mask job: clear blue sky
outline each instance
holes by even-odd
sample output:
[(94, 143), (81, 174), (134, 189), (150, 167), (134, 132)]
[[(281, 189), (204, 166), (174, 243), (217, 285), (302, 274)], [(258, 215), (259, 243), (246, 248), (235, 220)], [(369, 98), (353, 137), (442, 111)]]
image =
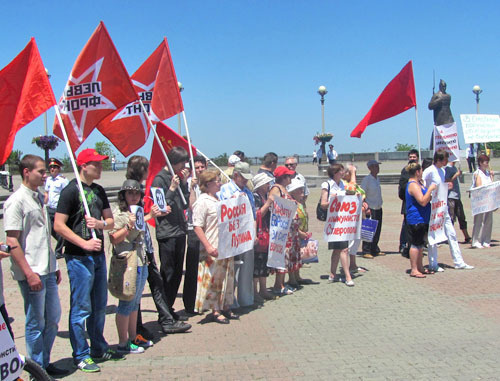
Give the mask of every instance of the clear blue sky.
[[(60, 97), (74, 61), (100, 20), (104, 21), (129, 73), (133, 73), (166, 36), (169, 43), (178, 78), (186, 88), (182, 94), (191, 136), (195, 145), (210, 157), (240, 149), (250, 156), (261, 155), (270, 150), (280, 154), (310, 154), (314, 148), (312, 136), (321, 129), (320, 97), (316, 92), (319, 85), (327, 86), (325, 119), (327, 131), (334, 134), (334, 146), (340, 152), (370, 152), (394, 147), (396, 143), (416, 143), (415, 113), (412, 109), (394, 118), (368, 127), (361, 139), (349, 138), (350, 132), (364, 116), (385, 86), (409, 60), (413, 60), (422, 146), (428, 146), (433, 123), (432, 114), (427, 108), (432, 92), (432, 72), (436, 71), (436, 82), (445, 78), (452, 98), (452, 111), (458, 124), (460, 113), (475, 113), (473, 85), (478, 84), (484, 89), (480, 104), (482, 113), (498, 114), (500, 95), (500, 56), (498, 52), (500, 3), (496, 1), (370, 1), (298, 1), (294, 0), (240, 1), (89, 1), (27, 1), (4, 2), (2, 8), (0, 67), (4, 66), (23, 49), (32, 35), (36, 38), (43, 61), (52, 75), (51, 82), (57, 99)], [(33, 136), (43, 134), (43, 118), (39, 118), (18, 133), (14, 147), (26, 153), (43, 153), (30, 141)], [(103, 138), (96, 130), (82, 147), (90, 147)], [(152, 137), (138, 153), (149, 157)], [(166, 122), (177, 130), (177, 117)], [(64, 144), (53, 153), (63, 157)], [(52, 110), (49, 114), (50, 128), (54, 117)]]

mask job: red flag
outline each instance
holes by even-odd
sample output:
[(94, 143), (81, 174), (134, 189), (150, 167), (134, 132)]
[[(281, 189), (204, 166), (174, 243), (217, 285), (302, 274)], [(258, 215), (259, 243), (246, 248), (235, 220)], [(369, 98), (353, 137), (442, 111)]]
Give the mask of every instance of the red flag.
[[(146, 211), (148, 212), (153, 204), (153, 201), (150, 196), (150, 189), (154, 179), (161, 169), (166, 166), (166, 161), (156, 139), (155, 138), (153, 145), (149, 165), (148, 174), (146, 182), (146, 190), (144, 202)], [(183, 138), (162, 122), (159, 122), (156, 126), (156, 131), (161, 141), (167, 155), (172, 147), (176, 146), (180, 146), (184, 148), (189, 152), (187, 140)], [(152, 226), (155, 226), (155, 221), (152, 219), (148, 221)], [(196, 149), (192, 144), (193, 155), (196, 155)]]
[[(159, 46), (131, 77), (134, 88), (141, 99), (153, 123), (170, 118), (183, 110), (183, 105), (166, 37)], [(137, 100), (106, 117), (97, 127), (124, 156), (128, 156), (144, 145), (148, 138), (150, 127)]]
[(17, 131), (55, 105), (56, 101), (34, 38), (31, 39), (24, 50), (0, 72), (0, 118), (1, 122), (0, 135), (0, 163), (4, 164), (11, 153)]
[(399, 114), (411, 108), (416, 106), (415, 88), (412, 65), (412, 61), (409, 61), (401, 71), (385, 88), (381, 94), (377, 99), (370, 110), (362, 120), (351, 133), (350, 137), (356, 137), (360, 138), (368, 125), (376, 123)]
[[(100, 23), (78, 57), (72, 70), (60, 101), (59, 106), (64, 124), (72, 150), (76, 151), (101, 120), (119, 108), (137, 99), (137, 94), (133, 87), (127, 72), (104, 24)], [(61, 138), (63, 137), (57, 118), (54, 123), (54, 133)]]

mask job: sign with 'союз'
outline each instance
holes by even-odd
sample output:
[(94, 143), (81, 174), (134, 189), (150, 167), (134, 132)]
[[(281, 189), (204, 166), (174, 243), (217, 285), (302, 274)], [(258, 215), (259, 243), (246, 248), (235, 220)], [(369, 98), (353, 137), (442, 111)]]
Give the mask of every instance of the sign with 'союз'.
[(326, 241), (331, 242), (348, 241), (360, 238), (361, 222), (361, 195), (338, 195), (330, 199), (328, 210), (327, 218), (324, 231), (324, 237)]

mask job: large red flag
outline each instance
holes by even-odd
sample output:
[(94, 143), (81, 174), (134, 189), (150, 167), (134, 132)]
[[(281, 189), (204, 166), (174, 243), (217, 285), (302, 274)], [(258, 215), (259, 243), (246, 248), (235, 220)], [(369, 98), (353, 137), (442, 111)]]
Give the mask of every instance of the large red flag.
[[(72, 150), (76, 151), (101, 120), (119, 108), (137, 99), (137, 95), (131, 83), (127, 72), (103, 22), (100, 23), (78, 57), (72, 70), (62, 96), (59, 102), (59, 106), (64, 124)], [(63, 137), (57, 118), (54, 123), (54, 133), (61, 138)]]
[[(148, 174), (146, 182), (146, 190), (144, 202), (146, 210), (148, 213), (153, 203), (153, 201), (150, 196), (150, 189), (155, 177), (166, 164), (166, 161), (156, 139), (155, 138), (153, 145), (149, 165)], [(187, 140), (183, 138), (162, 122), (159, 122), (156, 126), (156, 131), (161, 141), (166, 153), (168, 153), (173, 146), (180, 146), (184, 148), (189, 152)], [(155, 226), (155, 221), (152, 219), (148, 221), (152, 226)], [(192, 144), (193, 155), (196, 155), (196, 149)]]
[[(159, 46), (131, 77), (135, 89), (142, 101), (153, 123), (170, 118), (183, 110), (183, 105), (166, 37)], [(128, 156), (144, 145), (149, 135), (149, 125), (142, 111), (139, 101), (135, 101), (118, 110), (101, 121), (97, 127), (124, 156)]]
[(350, 137), (356, 137), (360, 138), (368, 125), (376, 123), (399, 114), (411, 108), (416, 106), (415, 88), (412, 65), (412, 61), (409, 61), (396, 77), (387, 85), (375, 102), (372, 107), (363, 119), (351, 133)]
[(0, 164), (4, 163), (11, 153), (17, 131), (55, 105), (56, 101), (34, 38), (33, 37), (20, 54), (0, 72), (0, 119), (1, 123), (0, 132)]

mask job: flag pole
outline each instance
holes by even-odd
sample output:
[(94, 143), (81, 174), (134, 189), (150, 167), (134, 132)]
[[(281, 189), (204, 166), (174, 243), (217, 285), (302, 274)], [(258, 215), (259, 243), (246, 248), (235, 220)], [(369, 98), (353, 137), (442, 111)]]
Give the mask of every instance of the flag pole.
[(421, 149), (421, 145), (419, 127), (418, 112), (417, 108), (417, 104), (415, 101), (415, 111), (416, 125), (417, 135), (418, 147), (420, 162), (422, 162)]
[(230, 181), (232, 179), (218, 166), (209, 158), (202, 152), (197, 148), (197, 153), (199, 153), (201, 155), (209, 162), (218, 170)]
[[(73, 151), (72, 151), (63, 121), (60, 112), (59, 107), (57, 104), (54, 106), (56, 115), (60, 125), (63, 136), (65, 141), (69, 156), (77, 183), (86, 215), (91, 217), (91, 215), (87, 201), (85, 195), (80, 177), (74, 157)], [(93, 239), (97, 239), (97, 237), (94, 229), (91, 229), (91, 232)]]
[[(156, 140), (163, 154), (170, 173), (171, 173), (173, 177), (175, 174), (172, 167), (162, 143), (147, 112), (141, 99), (139, 97), (139, 100), (143, 113), (145, 116), (150, 126), (150, 127), (154, 134)], [(181, 199), (186, 206), (188, 204), (187, 203), (180, 187), (177, 187), (178, 191), (181, 198)], [(193, 172), (194, 170), (194, 165), (193, 167)]]
[(192, 149), (190, 136), (186, 118), (185, 111), (183, 110), (182, 112), (184, 123), (186, 129), (186, 133), (187, 137), (189, 151), (191, 164), (193, 170), (192, 173), (193, 178), (196, 178), (196, 171), (193, 169), (195, 168), (193, 152)]

